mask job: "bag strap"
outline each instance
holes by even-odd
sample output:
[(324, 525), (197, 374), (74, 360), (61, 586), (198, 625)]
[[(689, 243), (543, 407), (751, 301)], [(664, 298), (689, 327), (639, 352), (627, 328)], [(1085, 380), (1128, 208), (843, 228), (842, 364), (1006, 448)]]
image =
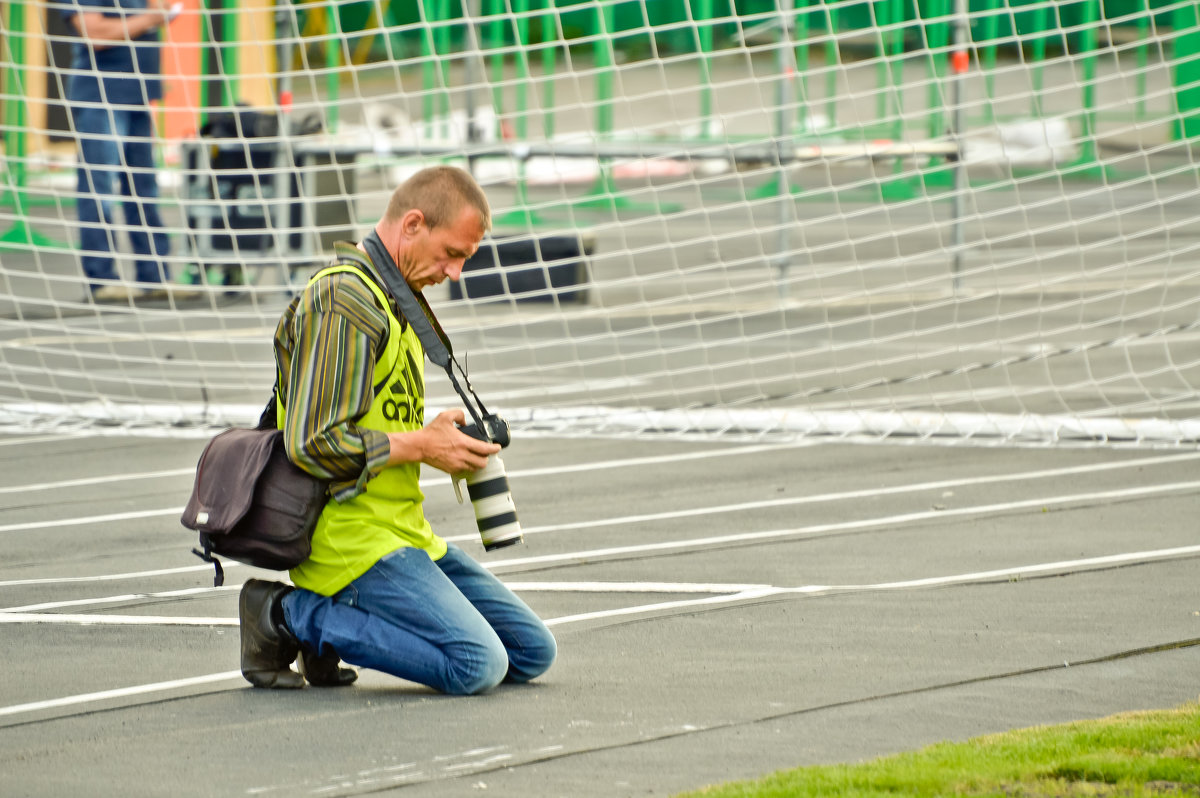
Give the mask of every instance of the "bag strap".
[[(452, 385), (463, 401), (472, 418), (479, 429), (486, 429), (483, 417), (490, 414), (471, 385), (465, 371), (454, 357), (449, 339), (422, 294), (413, 290), (402, 277), (399, 268), (379, 237), (373, 229), (362, 242), (386, 289), (418, 336), (427, 357), (436, 364), (444, 368)], [(455, 368), (462, 377), (462, 385), (455, 374)]]
[(192, 553), (201, 559), (214, 565), (214, 587), (222, 587), (224, 583), (224, 570), (222, 564), (216, 557), (212, 555), (212, 549), (211, 542), (205, 534), (200, 533), (200, 543), (204, 550), (202, 551), (196, 548), (191, 549)]
[(255, 428), (261, 430), (274, 429), (278, 428), (277, 416), (279, 383), (279, 379), (277, 374), (274, 386), (271, 390), (270, 396), (260, 416)]

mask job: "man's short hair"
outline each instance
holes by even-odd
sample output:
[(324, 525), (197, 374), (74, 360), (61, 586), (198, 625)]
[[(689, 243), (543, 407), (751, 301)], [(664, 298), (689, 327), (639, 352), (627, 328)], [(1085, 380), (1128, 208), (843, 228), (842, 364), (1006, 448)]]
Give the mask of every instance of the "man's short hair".
[(426, 224), (432, 228), (455, 221), (465, 204), (477, 210), (485, 232), (491, 228), (491, 215), (489, 203), (483, 190), (469, 173), (457, 167), (440, 165), (422, 169), (403, 182), (392, 194), (385, 215), (388, 222), (397, 220), (410, 210), (417, 209), (424, 215)]

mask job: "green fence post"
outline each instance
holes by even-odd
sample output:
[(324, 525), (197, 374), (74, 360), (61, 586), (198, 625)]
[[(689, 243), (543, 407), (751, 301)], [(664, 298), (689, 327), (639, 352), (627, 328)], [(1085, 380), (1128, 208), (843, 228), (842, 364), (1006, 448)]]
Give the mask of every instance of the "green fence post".
[(1044, 65), (1047, 49), (1047, 8), (1039, 4), (1033, 12), (1034, 18), (1033, 24), (1035, 35), (1031, 48), (1031, 54), (1035, 65), (1032, 74), (1033, 93), (1031, 99), (1034, 118), (1041, 118), (1044, 111), (1043, 97), (1044, 93)]
[[(943, 112), (943, 93), (948, 55), (950, 0), (928, 0), (926, 16), (918, 20), (924, 34), (923, 40), (926, 53), (926, 69), (929, 80), (927, 99), (929, 112), (928, 117), (927, 134), (931, 139), (945, 134), (945, 125)], [(916, 10), (920, 17), (920, 6)]]
[[(947, 65), (949, 60), (951, 0), (928, 0), (926, 18), (918, 20), (925, 33), (924, 39), (927, 61), (927, 73), (929, 77), (927, 135), (934, 140), (947, 134), (947, 124), (944, 112)], [(954, 186), (956, 168), (947, 168), (945, 159), (939, 156), (930, 157), (926, 170), (920, 174), (926, 188), (950, 188)]]
[(238, 79), (240, 67), (238, 57), (239, 42), (238, 37), (237, 16), (238, 0), (224, 0), (221, 17), (222, 40), (218, 47), (220, 70), (222, 75), (221, 88), (221, 105), (231, 108), (237, 104), (239, 90)]
[(503, 45), (505, 40), (504, 23), (511, 15), (507, 13), (506, 0), (491, 0), (488, 13), (490, 20), (487, 25), (487, 46), (491, 51), (490, 55), (492, 102), (496, 120), (495, 134), (500, 135), (502, 131), (500, 124), (503, 115), (504, 101), (503, 91), (504, 77), (504, 60)]
[[(593, 49), (596, 72), (595, 84), (595, 131), (599, 142), (611, 142), (613, 130), (613, 73), (615, 66), (613, 39), (615, 28), (615, 2), (602, 2), (596, 9), (597, 31)], [(663, 204), (649, 203), (635, 203), (618, 191), (613, 179), (610, 160), (601, 156), (599, 160), (599, 176), (591, 189), (581, 198), (570, 203), (575, 207), (620, 210), (638, 210), (648, 212), (662, 212), (667, 209)]]
[(434, 59), (436, 54), (436, 47), (432, 31), (431, 13), (436, 15), (435, 0), (424, 0), (421, 4), (422, 30), (420, 40), (422, 87), (422, 121), (426, 133), (431, 132), (431, 126), (434, 115), (434, 94), (436, 79)]
[(517, 80), (514, 89), (514, 100), (516, 113), (515, 124), (515, 135), (518, 140), (525, 140), (528, 135), (528, 91), (531, 74), (528, 57), (528, 50), (530, 42), (529, 23), (530, 0), (515, 0), (514, 5), (515, 18), (514, 23), (514, 40), (517, 45), (517, 51), (514, 59)]
[(995, 95), (995, 77), (997, 58), (997, 44), (1000, 15), (999, 11), (1005, 0), (988, 0), (987, 5), (988, 12), (983, 18), (982, 29), (982, 40), (987, 43), (981, 48), (981, 66), (983, 71), (985, 91), (984, 116), (988, 123), (995, 121), (994, 99)]
[(1146, 101), (1147, 89), (1147, 70), (1149, 62), (1150, 14), (1149, 0), (1143, 0), (1144, 13), (1139, 16), (1136, 23), (1138, 43), (1136, 47), (1137, 70), (1136, 85), (1137, 102), (1135, 118), (1141, 119), (1146, 117), (1147, 105)]
[[(529, 20), (530, 0), (514, 0), (513, 7), (516, 17), (514, 21), (514, 39), (517, 45), (515, 60), (517, 82), (515, 86), (515, 136), (518, 141), (527, 141), (528, 131), (528, 117), (527, 94), (531, 73), (528, 57), (528, 50), (530, 41)], [(494, 222), (499, 226), (516, 226), (524, 228), (545, 224), (545, 220), (529, 207), (525, 159), (519, 159), (517, 163), (516, 194), (516, 207), (512, 211), (500, 215)]]
[(450, 20), (450, 0), (441, 0), (438, 4), (438, 19), (444, 23), (434, 31), (437, 55), (435, 60), (438, 66), (439, 84), (439, 110), (443, 125), (443, 135), (449, 139), (452, 135), (452, 112), (449, 88), (451, 83), (450, 72), (451, 65), (448, 57), (452, 48), (452, 40)]
[(793, 63), (795, 67), (795, 74), (797, 98), (796, 118), (799, 133), (803, 134), (808, 132), (808, 111), (807, 106), (808, 96), (809, 48), (808, 40), (810, 35), (809, 4), (810, 0), (795, 0), (794, 7), (797, 12), (793, 16), (795, 31)]
[(894, 27), (889, 38), (889, 56), (886, 60), (888, 68), (888, 76), (892, 90), (890, 94), (895, 118), (892, 128), (892, 137), (898, 139), (903, 138), (905, 130), (903, 115), (904, 109), (903, 87), (904, 83), (905, 32), (903, 23), (905, 19), (905, 0), (891, 0), (892, 9), (891, 16)]
[(448, 134), (449, 126), (448, 68), (444, 56), (449, 50), (450, 43), (449, 24), (449, 0), (422, 0), (423, 34), (421, 38), (422, 62), (422, 84), (423, 88), (422, 109), (424, 127), (426, 135), (433, 135), (434, 120), (441, 116), (442, 134)]
[[(595, 107), (594, 128), (600, 142), (611, 141), (612, 123), (612, 69), (613, 65), (611, 32), (614, 24), (612, 3), (602, 3), (596, 10), (596, 31), (592, 49), (596, 73), (594, 81), (595, 93)], [(600, 158), (599, 163), (599, 177), (584, 198), (573, 203), (578, 207), (596, 207), (617, 209), (622, 203), (618, 201), (617, 191), (612, 179), (609, 165), (606, 159)]]
[(827, 28), (828, 37), (825, 48), (826, 84), (826, 113), (829, 127), (837, 127), (837, 70), (832, 68), (840, 64), (840, 50), (837, 40), (839, 29), (837, 0), (823, 0), (823, 4), (826, 10)]
[(1174, 137), (1178, 140), (1187, 140), (1200, 136), (1200, 13), (1196, 4), (1188, 4), (1175, 9), (1172, 19), (1173, 27), (1176, 34), (1172, 49), (1174, 65), (1173, 73), (1175, 109), (1178, 115), (1174, 123)]
[(1081, 109), (1079, 116), (1081, 147), (1079, 156), (1063, 168), (1066, 176), (1083, 177), (1106, 177), (1111, 174), (1098, 160), (1097, 138), (1098, 134), (1096, 103), (1096, 88), (1098, 37), (1098, 30), (1100, 19), (1100, 0), (1087, 0), (1082, 6), (1079, 46), (1082, 55), (1080, 63), (1082, 72)]
[(701, 121), (701, 138), (708, 139), (712, 137), (713, 114), (712, 55), (714, 47), (714, 37), (712, 23), (714, 8), (713, 0), (699, 0), (697, 7), (696, 31), (699, 54), (700, 83), (699, 114)]
[(876, 0), (873, 4), (874, 14), (874, 22), (878, 36), (876, 50), (878, 59), (876, 65), (876, 85), (879, 90), (876, 95), (876, 119), (886, 119), (888, 112), (888, 93), (881, 89), (889, 83), (888, 76), (888, 58), (890, 51), (890, 32), (889, 27), (891, 20), (892, 0)]
[[(789, 117), (784, 107), (786, 103), (797, 99), (794, 87), (797, 75), (796, 61), (797, 45), (790, 33), (791, 28), (797, 18), (796, 7), (798, 3), (804, 3), (808, 0), (793, 0), (786, 4), (790, 13), (785, 17), (785, 0), (781, 0), (776, 7), (779, 12), (779, 42), (776, 58), (776, 78), (779, 82), (777, 93), (779, 105), (776, 115), (776, 138), (781, 142), (795, 137)], [(765, 199), (802, 193), (800, 187), (792, 188), (785, 172), (790, 164), (779, 163), (774, 176), (745, 195), (750, 199)]]
[(199, 120), (201, 127), (207, 122), (209, 114), (209, 108), (213, 105), (212, 98), (213, 89), (209, 66), (214, 41), (213, 16), (211, 12), (211, 0), (201, 0), (200, 43), (200, 86), (199, 90), (200, 116)]
[[(545, 45), (542, 52), (542, 66), (544, 79), (542, 116), (543, 122), (543, 134), (547, 140), (553, 139), (555, 131), (555, 89), (553, 77), (557, 63), (556, 48)], [(555, 4), (556, 0), (547, 0), (545, 12), (542, 19), (542, 37), (544, 43), (550, 42), (552, 34), (555, 41), (559, 40), (558, 31), (559, 27)]]
[(9, 68), (5, 70), (4, 85), (4, 132), (6, 185), (4, 190), (7, 195), (5, 204), (13, 204), (15, 219), (11, 227), (0, 236), (0, 249), (28, 249), (34, 247), (65, 247), (70, 246), (40, 234), (29, 225), (25, 209), (27, 202), (25, 191), (27, 176), (27, 105), (16, 98), (28, 97), (25, 91), (25, 2), (9, 3), (8, 35), (4, 37), (10, 53)]
[(1083, 53), (1082, 65), (1083, 83), (1081, 90), (1082, 109), (1081, 120), (1081, 130), (1083, 141), (1082, 152), (1080, 158), (1080, 162), (1095, 162), (1097, 153), (1096, 147), (1097, 125), (1096, 102), (1097, 48), (1098, 44), (1097, 26), (1099, 19), (1099, 0), (1089, 0), (1084, 3), (1082, 26), (1080, 34), (1080, 46)]
[[(340, 64), (341, 46), (343, 39), (340, 15), (336, 6), (332, 4), (326, 7), (327, 21), (327, 36), (325, 48), (326, 67), (328, 71), (326, 79), (327, 98), (325, 106), (329, 130), (336, 133), (339, 122), (339, 109), (338, 102), (340, 87), (338, 68)], [(346, 55), (349, 56), (349, 48)]]
[[(895, 141), (901, 141), (905, 135), (905, 125), (903, 115), (904, 105), (902, 96), (904, 63), (904, 9), (903, 0), (883, 0), (879, 10), (883, 12), (877, 19), (877, 24), (882, 28), (880, 42), (880, 62), (878, 68), (879, 97), (878, 104), (880, 118), (891, 117), (892, 121), (885, 125), (888, 137)], [(916, 197), (915, 180), (899, 176), (904, 167), (901, 159), (895, 159), (892, 176), (879, 184), (880, 197), (885, 200), (907, 200)]]
[(597, 24), (596, 39), (593, 44), (594, 64), (596, 69), (595, 84), (595, 127), (602, 139), (611, 136), (613, 126), (613, 73), (615, 61), (613, 39), (613, 31), (615, 24), (613, 3), (609, 2), (597, 9)]

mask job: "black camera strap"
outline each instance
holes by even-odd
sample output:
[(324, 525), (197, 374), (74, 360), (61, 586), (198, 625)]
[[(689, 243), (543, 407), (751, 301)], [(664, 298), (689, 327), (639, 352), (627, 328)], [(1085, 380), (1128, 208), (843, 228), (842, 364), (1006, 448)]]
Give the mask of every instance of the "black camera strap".
[[(372, 230), (363, 240), (363, 245), (387, 291), (395, 301), (400, 311), (412, 327), (430, 360), (445, 370), (453, 387), (462, 399), (474, 422), (481, 431), (485, 427), (483, 417), (489, 413), (471, 385), (465, 371), (454, 357), (450, 341), (423, 295), (414, 291), (403, 278), (397, 264), (380, 239), (376, 231)], [(462, 375), (462, 385), (455, 374), (455, 369)]]

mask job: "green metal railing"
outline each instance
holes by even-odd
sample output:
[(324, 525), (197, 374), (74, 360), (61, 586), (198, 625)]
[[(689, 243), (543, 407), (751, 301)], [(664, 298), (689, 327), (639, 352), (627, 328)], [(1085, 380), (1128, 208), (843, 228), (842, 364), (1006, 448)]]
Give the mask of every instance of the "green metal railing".
[[(795, 117), (777, 122), (776, 135), (800, 138), (813, 135), (809, 117), (822, 99), (826, 118), (821, 135), (904, 138), (912, 128), (931, 138), (946, 132), (948, 112), (943, 89), (958, 5), (954, 0), (640, 0), (597, 2), (577, 0), (475, 0), (478, 17), (463, 17), (464, 0), (423, 0), (419, 3), (389, 3), (384, 12), (387, 36), (375, 37), (392, 51), (407, 40), (413, 44), (422, 83), (421, 121), (425, 126), (450, 125), (452, 64), (475, 41), (491, 69), (491, 102), (516, 139), (527, 140), (535, 112), (542, 122), (536, 137), (552, 138), (557, 131), (554, 73), (567, 50), (590, 58), (593, 101), (589, 123), (598, 140), (614, 137), (614, 79), (620, 67), (615, 56), (639, 57), (649, 36), (663, 52), (694, 51), (701, 140), (716, 130), (713, 63), (724, 49), (743, 46), (737, 37), (746, 25), (778, 21), (776, 80), (792, 94), (780, 101)], [(1098, 64), (1105, 51), (1099, 32), (1124, 27), (1131, 35), (1122, 49), (1136, 58), (1137, 101), (1127, 110), (1103, 110), (1105, 116), (1126, 112), (1133, 120), (1170, 118), (1177, 139), (1200, 137), (1200, 14), (1196, 3), (1165, 0), (972, 0), (968, 4), (971, 62), (984, 94), (969, 103), (985, 124), (997, 121), (995, 76), (1002, 57), (1024, 61), (1031, 79), (1028, 115), (1045, 117), (1044, 63), (1055, 54), (1069, 54), (1078, 65), (1078, 104), (1069, 111), (1077, 125), (1080, 156), (1066, 171), (1081, 176), (1097, 173), (1097, 129), (1102, 115), (1097, 103)], [(40, 240), (27, 224), (27, 108), (24, 102), (27, 47), (27, 2), (9, 2), (3, 59), (5, 167), (0, 203), (15, 208), (17, 220), (1, 239), (26, 245)], [(213, 59), (205, 62), (203, 107), (230, 107), (237, 96), (236, 0), (203, 0), (213, 13), (203, 35)], [(882, 125), (850, 127), (838, 123), (837, 82), (849, 50), (870, 47), (860, 54), (874, 58), (876, 117)], [(325, 59), (330, 129), (336, 129), (339, 85), (336, 67), (344, 56), (349, 4), (317, 4), (303, 8), (325, 16)], [(1146, 76), (1154, 48), (1169, 50), (1174, 84), (1171, 108), (1150, 108), (1146, 100)], [(631, 207), (603, 163), (598, 182), (580, 203), (610, 208)], [(929, 86), (921, 108), (905, 107), (906, 70), (923, 64)], [(910, 174), (881, 182), (884, 197), (910, 197), (918, 185)], [(524, 172), (518, 176), (517, 219), (532, 224), (540, 220), (528, 207)], [(935, 158), (920, 180), (928, 187), (947, 180)], [(542, 76), (532, 74), (538, 59)], [(540, 106), (532, 106), (540, 87)]]

